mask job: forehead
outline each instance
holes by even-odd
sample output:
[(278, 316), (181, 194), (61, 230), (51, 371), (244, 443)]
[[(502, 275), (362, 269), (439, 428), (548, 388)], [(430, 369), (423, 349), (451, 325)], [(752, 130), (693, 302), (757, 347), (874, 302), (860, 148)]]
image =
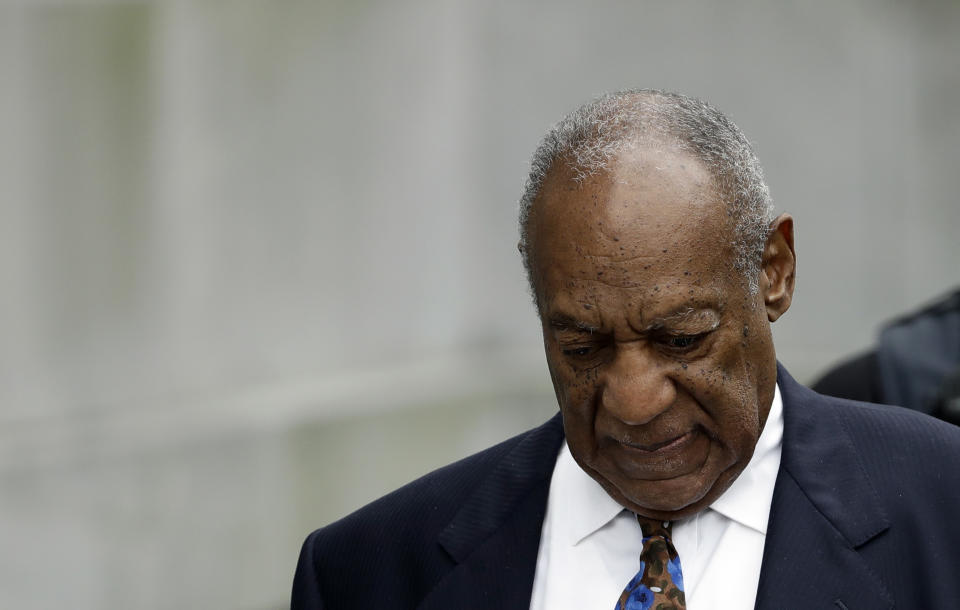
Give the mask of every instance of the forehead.
[(639, 148), (622, 154), (607, 170), (577, 182), (569, 169), (558, 165), (547, 178), (531, 214), (530, 236), (535, 284), (540, 297), (581, 300), (613, 289), (628, 290), (637, 297), (648, 292), (666, 307), (680, 307), (691, 301), (716, 300), (717, 294), (733, 288), (732, 262), (731, 233), (728, 216), (711, 174), (696, 158), (673, 148)]
[(604, 227), (608, 230), (628, 230), (652, 222), (659, 224), (681, 223), (686, 220), (701, 220), (722, 210), (722, 203), (711, 174), (698, 159), (672, 145), (651, 145), (628, 148), (619, 154), (606, 168), (581, 179), (577, 170), (569, 166), (564, 159), (558, 161), (545, 178), (543, 186), (533, 206), (532, 220), (540, 228), (554, 230), (574, 225), (588, 230), (580, 237), (589, 237), (588, 232), (596, 227)]

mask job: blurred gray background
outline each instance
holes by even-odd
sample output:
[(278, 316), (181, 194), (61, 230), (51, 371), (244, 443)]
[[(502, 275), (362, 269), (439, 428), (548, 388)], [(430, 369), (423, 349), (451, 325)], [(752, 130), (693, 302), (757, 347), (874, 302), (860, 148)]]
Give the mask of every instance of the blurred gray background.
[(0, 608), (283, 608), (303, 536), (405, 481), (543, 420), (556, 410), (516, 249), (515, 206), (531, 151), (549, 124), (596, 93), (633, 86), (668, 88), (703, 97), (729, 113), (755, 143), (778, 207), (796, 217), (799, 276), (795, 305), (775, 329), (779, 358), (803, 382), (872, 341), (879, 322), (960, 284), (960, 34), (959, 3), (848, 0), (689, 2), (390, 0), (127, 2), (50, 1), (0, 4)]

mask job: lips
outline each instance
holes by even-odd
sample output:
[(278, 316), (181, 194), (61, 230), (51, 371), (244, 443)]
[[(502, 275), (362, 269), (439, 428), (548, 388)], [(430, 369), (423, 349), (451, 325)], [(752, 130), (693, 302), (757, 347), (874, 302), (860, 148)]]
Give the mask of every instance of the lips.
[(635, 443), (625, 440), (619, 442), (627, 448), (646, 453), (654, 453), (672, 448), (690, 442), (694, 435), (694, 431), (690, 431), (669, 439), (659, 442), (651, 443), (647, 444)]
[(653, 442), (638, 442), (628, 439), (609, 438), (607, 442), (602, 444), (601, 453), (606, 455), (607, 462), (630, 479), (647, 480), (663, 480), (682, 476), (700, 469), (706, 461), (710, 448), (710, 439), (702, 430), (694, 429), (676, 436), (672, 436)]

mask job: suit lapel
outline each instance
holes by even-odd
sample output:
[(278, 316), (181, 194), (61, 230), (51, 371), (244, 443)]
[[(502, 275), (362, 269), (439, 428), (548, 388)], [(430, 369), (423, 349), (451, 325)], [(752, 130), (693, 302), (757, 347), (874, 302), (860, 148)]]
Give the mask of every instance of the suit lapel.
[(864, 608), (893, 608), (893, 602), (884, 584), (864, 561), (857, 549), (889, 529), (889, 522), (881, 507), (876, 493), (860, 464), (860, 459), (844, 427), (844, 421), (815, 393), (798, 384), (779, 366), (778, 378), (784, 405), (784, 435), (781, 465), (774, 492), (756, 604), (757, 608), (807, 607)]
[(437, 585), (419, 606), (420, 610), (459, 608), (525, 608), (529, 605), (549, 487), (550, 479), (563, 436), (561, 419), (559, 415), (530, 433), (499, 461), (439, 536), (439, 543), (457, 564)]

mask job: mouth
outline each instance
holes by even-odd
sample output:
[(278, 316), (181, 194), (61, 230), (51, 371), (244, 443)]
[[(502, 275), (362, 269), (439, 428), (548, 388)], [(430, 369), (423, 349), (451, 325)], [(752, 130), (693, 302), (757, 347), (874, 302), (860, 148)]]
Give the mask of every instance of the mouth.
[(685, 476), (700, 470), (708, 458), (711, 444), (710, 437), (701, 429), (695, 428), (679, 435), (658, 439), (653, 442), (638, 442), (634, 439), (608, 437), (605, 450), (601, 450), (609, 466), (629, 479), (636, 480), (658, 481)]
[(667, 453), (673, 450), (681, 449), (694, 440), (695, 432), (692, 430), (678, 436), (659, 442), (644, 444), (631, 442), (625, 439), (617, 441), (626, 449), (651, 455), (659, 453)]

